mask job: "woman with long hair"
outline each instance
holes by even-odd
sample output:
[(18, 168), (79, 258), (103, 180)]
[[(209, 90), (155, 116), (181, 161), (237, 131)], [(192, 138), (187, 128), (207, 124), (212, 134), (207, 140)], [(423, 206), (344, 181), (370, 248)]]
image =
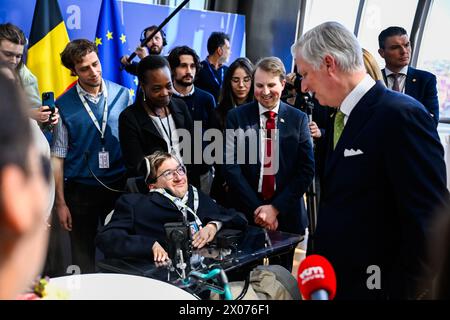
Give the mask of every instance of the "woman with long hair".
[(225, 129), (226, 117), (228, 111), (238, 106), (253, 101), (253, 77), (254, 65), (248, 58), (240, 57), (233, 62), (229, 67), (225, 75), (218, 103), (217, 110), (222, 129)]

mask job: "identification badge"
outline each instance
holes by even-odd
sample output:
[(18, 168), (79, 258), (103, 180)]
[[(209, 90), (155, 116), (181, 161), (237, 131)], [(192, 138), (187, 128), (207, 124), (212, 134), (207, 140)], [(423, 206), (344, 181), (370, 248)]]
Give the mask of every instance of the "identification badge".
[(197, 233), (199, 230), (198, 226), (195, 222), (191, 222), (189, 223), (191, 234), (192, 238), (196, 232)]
[(109, 169), (110, 165), (109, 164), (109, 152), (104, 150), (99, 152), (99, 168), (102, 169)]

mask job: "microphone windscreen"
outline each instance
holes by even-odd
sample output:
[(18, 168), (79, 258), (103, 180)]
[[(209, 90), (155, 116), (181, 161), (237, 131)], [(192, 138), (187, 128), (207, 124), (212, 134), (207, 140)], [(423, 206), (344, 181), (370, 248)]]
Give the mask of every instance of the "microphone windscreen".
[(336, 278), (334, 270), (330, 262), (322, 256), (318, 255), (309, 255), (301, 263), (298, 270), (297, 279), (298, 286), (303, 297), (307, 300), (311, 300), (311, 294), (319, 290), (326, 290), (330, 301), (334, 298), (336, 291)]

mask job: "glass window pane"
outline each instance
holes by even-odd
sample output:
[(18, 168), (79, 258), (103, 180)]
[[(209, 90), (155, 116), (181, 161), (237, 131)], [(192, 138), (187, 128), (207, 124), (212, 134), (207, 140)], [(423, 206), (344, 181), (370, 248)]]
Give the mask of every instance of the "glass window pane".
[[(190, 0), (188, 4), (184, 7), (187, 8), (191, 9), (204, 10), (205, 8), (205, 0)], [(182, 3), (184, 1), (182, 0), (169, 0), (168, 3), (169, 6), (176, 7)]]
[(359, 4), (359, 0), (342, 0), (338, 1), (322, 0), (312, 0), (307, 2), (307, 6), (305, 14), (305, 22), (303, 32), (305, 32), (326, 21), (338, 21), (352, 31), (354, 30), (357, 12)]
[(375, 57), (381, 68), (384, 68), (385, 64), (384, 61), (378, 53), (378, 34), (384, 29), (390, 26), (400, 26), (406, 29), (409, 35), (410, 34), (418, 2), (418, 0), (367, 0), (362, 15), (358, 37), (363, 48), (369, 51)]
[(447, 0), (434, 0), (432, 8), (425, 27), (419, 54), (417, 68), (426, 70), (436, 75), (437, 79), (438, 95), (440, 106), (440, 117), (450, 117), (450, 42), (446, 39), (445, 34), (450, 28), (450, 2)]

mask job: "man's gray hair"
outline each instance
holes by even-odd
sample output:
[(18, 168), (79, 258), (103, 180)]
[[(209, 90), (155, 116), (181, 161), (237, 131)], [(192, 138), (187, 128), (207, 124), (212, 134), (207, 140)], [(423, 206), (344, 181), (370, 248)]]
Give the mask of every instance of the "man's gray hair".
[(352, 72), (364, 70), (363, 56), (361, 47), (355, 35), (342, 25), (336, 22), (326, 22), (305, 33), (291, 48), (292, 55), (295, 57), (297, 50), (303, 58), (316, 70), (320, 68), (326, 55), (331, 55), (336, 61), (340, 69), (344, 72)]

